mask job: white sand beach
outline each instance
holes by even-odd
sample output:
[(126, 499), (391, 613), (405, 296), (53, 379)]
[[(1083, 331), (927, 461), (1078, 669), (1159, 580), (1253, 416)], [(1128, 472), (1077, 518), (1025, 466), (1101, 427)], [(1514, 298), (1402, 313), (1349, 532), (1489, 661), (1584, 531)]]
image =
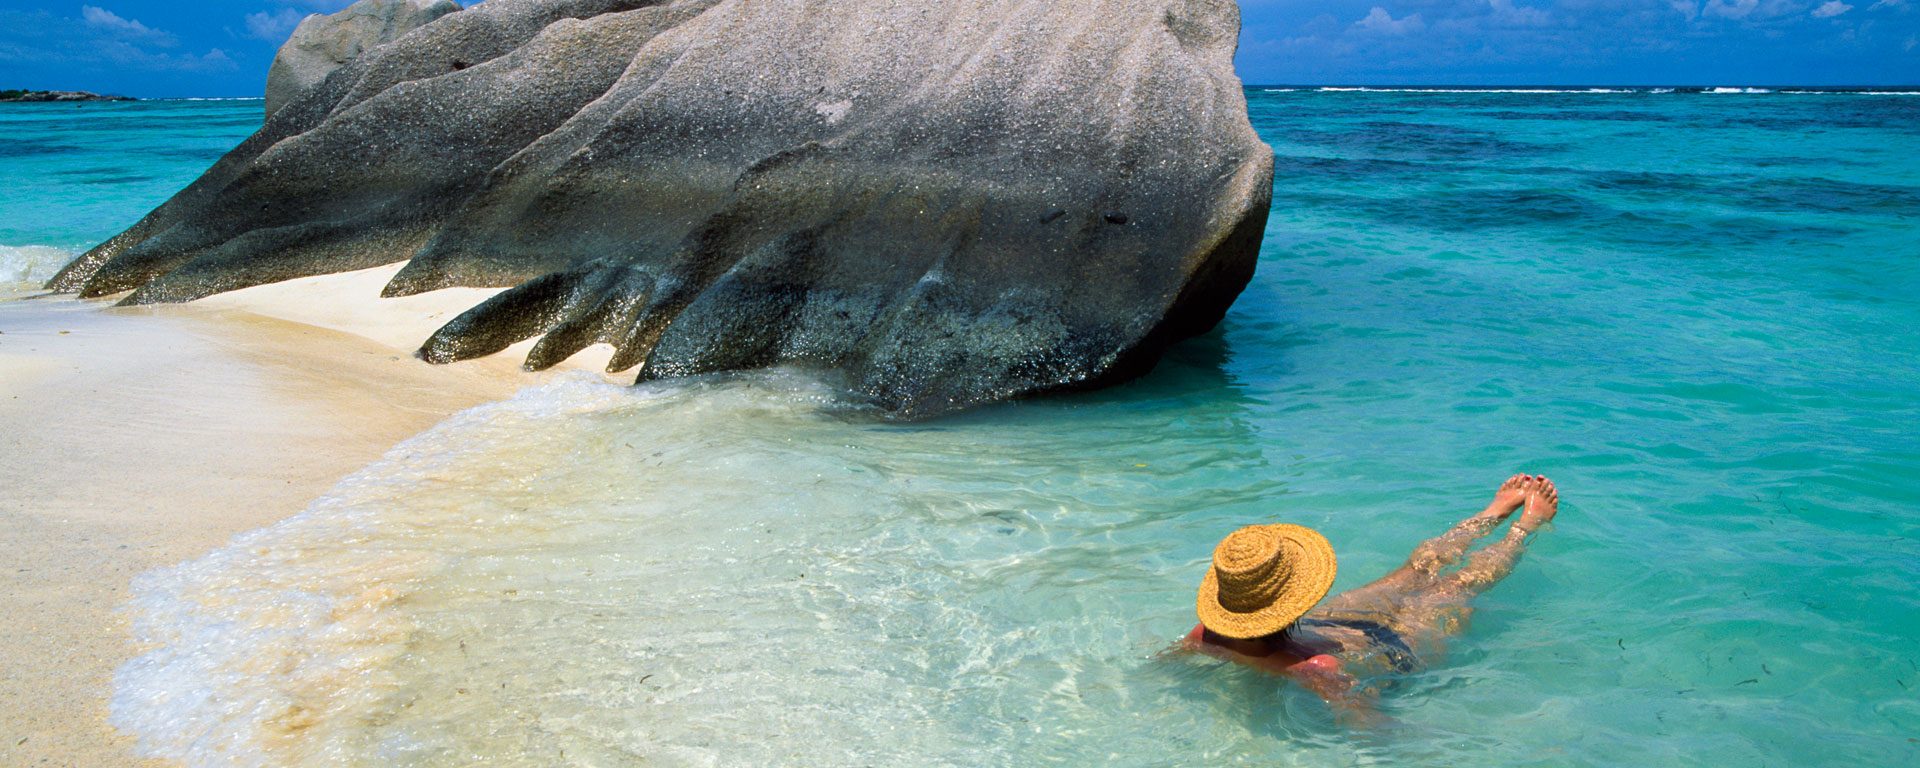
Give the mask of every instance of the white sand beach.
[[(144, 570), (196, 557), (235, 535), (295, 514), (340, 478), (379, 457), (387, 448), (458, 410), (501, 397), (544, 377), (517, 368), (527, 343), (485, 360), (435, 368), (413, 358), (410, 352), (433, 328), (490, 293), (467, 288), (390, 301), (372, 298), (397, 266), (244, 290), (187, 305), (124, 309), (62, 297), (0, 299), (0, 500), (0, 550), (7, 552), (0, 584), (0, 724), (0, 765), (101, 766), (143, 764), (132, 754), (132, 740), (106, 723), (111, 674), (132, 651), (123, 610), (129, 581)], [(599, 369), (605, 349), (571, 362), (566, 367)]]

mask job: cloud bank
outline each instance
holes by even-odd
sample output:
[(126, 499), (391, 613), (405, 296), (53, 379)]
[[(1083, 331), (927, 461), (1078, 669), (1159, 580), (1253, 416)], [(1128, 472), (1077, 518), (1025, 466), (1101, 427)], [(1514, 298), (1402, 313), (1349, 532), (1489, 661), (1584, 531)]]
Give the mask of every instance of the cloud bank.
[[(22, 11), (0, 10), (0, 61), (14, 67), (51, 66), (83, 71), (134, 68), (165, 72), (220, 73), (234, 71), (236, 64), (232, 57), (221, 47), (210, 47), (199, 53), (172, 51), (181, 46), (181, 39), (173, 32), (155, 27), (103, 7), (83, 5), (77, 16), (60, 16), (44, 11)], [(5, 87), (39, 86), (33, 82)]]
[(1241, 0), (1244, 25), (1239, 63), (1244, 80), (1259, 83), (1612, 85), (1616, 84), (1920, 84), (1920, 59), (1907, 41), (1920, 39), (1920, 16), (1909, 0), (1706, 0), (1250, 0)]

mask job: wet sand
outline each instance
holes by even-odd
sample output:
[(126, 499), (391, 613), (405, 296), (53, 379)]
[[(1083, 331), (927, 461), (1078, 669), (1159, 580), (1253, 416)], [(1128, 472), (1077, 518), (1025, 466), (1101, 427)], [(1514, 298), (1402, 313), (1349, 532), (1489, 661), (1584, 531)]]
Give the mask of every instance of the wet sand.
[[(123, 607), (131, 578), (143, 571), (198, 556), (238, 534), (295, 514), (339, 479), (452, 412), (504, 396), (543, 377), (518, 371), (516, 351), (454, 366), (428, 366), (407, 353), (432, 328), (486, 293), (462, 291), (376, 304), (365, 289), (397, 266), (292, 285), (267, 286), (185, 306), (117, 309), (69, 298), (0, 299), (0, 553), (0, 734), (0, 766), (160, 765), (133, 757), (133, 742), (106, 722), (111, 675), (132, 651)], [(591, 367), (605, 358), (603, 351), (569, 367)], [(330, 329), (295, 321), (329, 319)]]

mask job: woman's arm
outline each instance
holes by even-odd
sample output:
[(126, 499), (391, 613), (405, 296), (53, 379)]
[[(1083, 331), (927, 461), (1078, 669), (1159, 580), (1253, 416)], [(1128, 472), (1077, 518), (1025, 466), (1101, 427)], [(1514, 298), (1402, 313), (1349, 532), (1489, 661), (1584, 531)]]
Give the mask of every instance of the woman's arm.
[(1378, 711), (1378, 691), (1372, 687), (1361, 687), (1357, 678), (1345, 671), (1337, 657), (1324, 654), (1312, 657), (1287, 669), (1289, 674), (1304, 686), (1328, 702), (1340, 724), (1351, 727), (1371, 727), (1385, 724), (1392, 721)]

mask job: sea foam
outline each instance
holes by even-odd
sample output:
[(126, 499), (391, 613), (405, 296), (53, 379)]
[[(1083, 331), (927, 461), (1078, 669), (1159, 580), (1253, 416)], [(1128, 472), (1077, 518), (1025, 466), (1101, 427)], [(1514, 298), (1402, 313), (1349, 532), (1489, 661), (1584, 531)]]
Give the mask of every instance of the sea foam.
[[(135, 633), (147, 650), (118, 670), (112, 706), (113, 724), (139, 736), (142, 753), (203, 765), (333, 764), (349, 754), (339, 732), (399, 706), (393, 665), (406, 654), (417, 625), (399, 606), (453, 556), (379, 536), (388, 526), (429, 523), (390, 518), (398, 498), (431, 498), (433, 486), (459, 486), (462, 463), (513, 444), (504, 434), (525, 422), (598, 407), (632, 395), (584, 378), (526, 391), (517, 398), (469, 410), (392, 449), (381, 461), (346, 479), (302, 513), (276, 525), (235, 538), (231, 544), (192, 562), (142, 575), (134, 582)], [(435, 510), (456, 520), (465, 516), (457, 505)]]
[(17, 246), (0, 245), (0, 284), (19, 283), (43, 283), (49, 279), (73, 258), (73, 254), (63, 249), (39, 245)]

